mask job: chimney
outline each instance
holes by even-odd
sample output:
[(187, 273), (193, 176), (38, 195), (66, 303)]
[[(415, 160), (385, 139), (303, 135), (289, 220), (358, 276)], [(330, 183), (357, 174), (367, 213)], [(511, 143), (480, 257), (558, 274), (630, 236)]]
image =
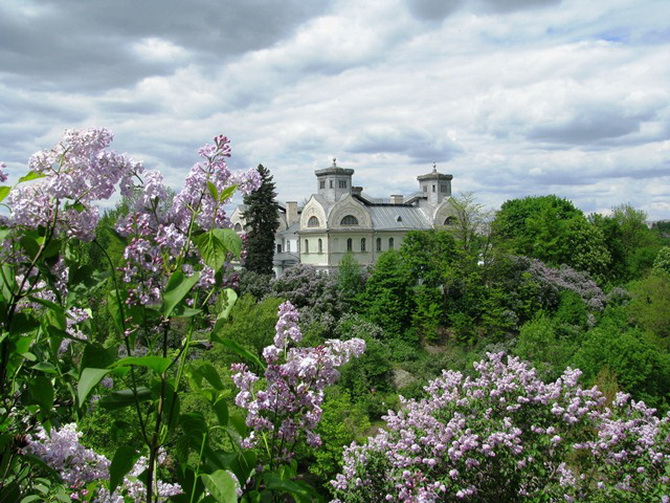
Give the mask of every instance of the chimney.
[(352, 193), (352, 195), (359, 195), (362, 193), (363, 187), (359, 186), (353, 186), (351, 187)]
[(286, 211), (287, 225), (290, 226), (296, 221), (298, 220), (298, 216), (297, 201), (286, 201)]
[(404, 198), (402, 195), (391, 195), (390, 197), (392, 205), (399, 205), (403, 204)]

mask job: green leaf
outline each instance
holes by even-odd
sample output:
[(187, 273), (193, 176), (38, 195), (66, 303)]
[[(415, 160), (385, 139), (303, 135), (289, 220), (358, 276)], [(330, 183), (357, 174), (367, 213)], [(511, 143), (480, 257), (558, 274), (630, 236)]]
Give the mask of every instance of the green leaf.
[(243, 244), (242, 240), (234, 230), (230, 229), (214, 229), (217, 233), (219, 239), (221, 239), (228, 251), (232, 253), (236, 258), (239, 258), (241, 253)]
[(89, 344), (85, 347), (80, 366), (82, 370), (90, 367), (100, 369), (106, 368), (113, 364), (116, 360), (118, 349), (115, 347), (106, 348), (99, 344), (95, 343), (93, 344)]
[(221, 269), (226, 260), (228, 250), (223, 240), (217, 231), (221, 231), (224, 229), (214, 229), (193, 238), (193, 240), (205, 263), (216, 272)]
[(197, 366), (197, 371), (209, 382), (212, 387), (219, 391), (223, 389), (224, 387), (223, 383), (220, 377), (218, 372), (212, 364), (205, 362)]
[(229, 414), (227, 405), (225, 399), (219, 399), (213, 404), (213, 408), (218, 420), (219, 424), (222, 426), (228, 426)]
[(40, 362), (35, 365), (31, 367), (32, 369), (51, 374), (56, 374), (57, 372), (56, 367), (52, 364), (48, 362)]
[(219, 196), (218, 191), (216, 187), (211, 181), (207, 181), (207, 186), (210, 193), (212, 197), (215, 201), (219, 201)]
[(224, 201), (232, 196), (238, 187), (238, 185), (234, 185), (225, 189), (221, 192), (219, 196), (219, 200), (220, 202), (224, 202)]
[(179, 270), (173, 273), (168, 282), (163, 298), (162, 313), (165, 318), (169, 317), (175, 308), (186, 296), (197, 282), (199, 279), (199, 273), (196, 273), (189, 277), (187, 277)]
[(140, 453), (133, 447), (126, 445), (122, 445), (115, 452), (109, 468), (109, 491), (111, 495), (117, 487), (121, 484), (125, 476), (133, 467), (140, 456)]
[(79, 380), (77, 393), (80, 407), (83, 405), (88, 395), (92, 390), (102, 379), (106, 375), (110, 372), (110, 369), (104, 369), (88, 367), (82, 370), (80, 379)]
[[(103, 407), (109, 410), (112, 410), (129, 406), (134, 405), (136, 400), (135, 395), (131, 389), (125, 389), (127, 390), (115, 391), (104, 396), (98, 403)], [(137, 388), (137, 401), (146, 401), (152, 399), (152, 392), (148, 388), (142, 387)]]
[(40, 172), (30, 171), (28, 174), (22, 177), (18, 180), (18, 183), (20, 183), (29, 181), (42, 178), (46, 176), (45, 174)]
[(140, 357), (127, 357), (119, 360), (111, 366), (113, 367), (126, 366), (132, 365), (145, 367), (150, 369), (159, 374), (163, 374), (171, 364), (172, 360), (168, 358), (150, 355), (146, 356)]
[(6, 197), (9, 193), (11, 189), (11, 187), (7, 186), (0, 186), (0, 202), (6, 198)]
[(211, 339), (215, 342), (219, 343), (231, 350), (235, 353), (244, 358), (249, 362), (254, 364), (259, 369), (263, 369), (266, 367), (259, 358), (259, 357), (252, 353), (248, 350), (236, 342), (228, 339), (223, 339), (212, 333)]
[(214, 498), (217, 503), (237, 503), (236, 484), (231, 475), (226, 470), (218, 470), (210, 474), (203, 474), (202, 479), (207, 489)]
[(39, 404), (44, 412), (49, 411), (53, 408), (54, 398), (54, 390), (50, 379), (44, 376), (36, 376), (30, 385), (30, 389), (31, 395), (35, 403)]

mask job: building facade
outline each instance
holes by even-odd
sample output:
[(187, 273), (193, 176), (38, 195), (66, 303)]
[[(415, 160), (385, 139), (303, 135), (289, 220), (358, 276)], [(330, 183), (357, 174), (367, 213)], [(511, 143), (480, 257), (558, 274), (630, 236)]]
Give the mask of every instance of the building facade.
[[(455, 217), (450, 203), (452, 175), (439, 173), (434, 164), (432, 172), (418, 177), (418, 191), (407, 196), (393, 195), (385, 199), (373, 198), (364, 193), (362, 188), (353, 185), (352, 178), (355, 170), (339, 167), (335, 159), (330, 167), (316, 171), (316, 190), (302, 208), (298, 208), (297, 202), (288, 202), (280, 207), (280, 227), (275, 238), (275, 255), (274, 268), (277, 276), (286, 268), (299, 263), (308, 264), (327, 271), (336, 268), (347, 252), (353, 253), (357, 261), (363, 265), (373, 264), (382, 252), (400, 247), (408, 231), (448, 227)], [(238, 207), (230, 218), (237, 232), (244, 232), (243, 207)]]

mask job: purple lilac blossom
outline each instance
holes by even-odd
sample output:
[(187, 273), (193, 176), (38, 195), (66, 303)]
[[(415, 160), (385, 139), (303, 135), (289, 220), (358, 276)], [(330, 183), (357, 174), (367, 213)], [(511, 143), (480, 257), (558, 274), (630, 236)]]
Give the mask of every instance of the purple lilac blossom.
[(289, 301), (280, 306), (274, 344), (265, 348), (262, 355), (268, 364), (264, 376), (265, 386), (257, 390), (256, 382), (260, 379), (243, 364), (234, 364), (231, 368), (233, 381), (240, 391), (236, 397), (235, 404), (248, 410), (246, 423), (253, 431), (243, 444), (249, 447), (257, 445), (261, 437), (270, 437), (280, 441), (268, 443), (276, 447), (276, 452), (267, 453), (273, 461), (290, 459), (293, 454), (289, 449), (299, 438), (304, 437), (309, 446), (318, 447), (321, 441), (315, 429), (321, 417), (325, 388), (335, 383), (339, 376), (338, 367), (348, 362), (351, 358), (360, 356), (365, 351), (365, 341), (356, 338), (346, 341), (330, 340), (315, 348), (299, 348), (290, 346), (303, 338), (298, 325), (298, 312)]
[(126, 180), (143, 169), (141, 164), (107, 149), (113, 138), (112, 133), (104, 128), (81, 130), (66, 130), (60, 142), (50, 150), (37, 152), (30, 158), (29, 169), (43, 177), (30, 183), (13, 188), (8, 197), (10, 212), (9, 224), (14, 227), (36, 228), (40, 226), (53, 227), (59, 236), (91, 240), (99, 217), (98, 209), (93, 205), (94, 201), (109, 199), (113, 193), (117, 184), (127, 184)]
[[(82, 433), (78, 431), (76, 423), (70, 423), (58, 429), (53, 429), (49, 435), (41, 427), (29, 441), (23, 452), (38, 457), (48, 465), (59, 473), (63, 481), (73, 493), (73, 499), (83, 499), (88, 497), (87, 486), (92, 482), (103, 482), (109, 479), (110, 460), (79, 443)], [(141, 503), (146, 495), (146, 488), (138, 478), (147, 467), (147, 457), (140, 457), (117, 490), (111, 496), (102, 483), (92, 500), (96, 503), (123, 503), (129, 501)], [(179, 484), (172, 484), (157, 480), (155, 491), (159, 502), (166, 502), (169, 497), (183, 493)], [(165, 453), (160, 453), (158, 463), (165, 464)]]
[(474, 364), (477, 375), (465, 378), (460, 372), (447, 371), (426, 386), (426, 398), (419, 400), (402, 400), (400, 409), (385, 416), (387, 427), (362, 446), (354, 443), (345, 449), (343, 471), (332, 483), (339, 501), (400, 501), (404, 502), (471, 501), (535, 501), (541, 496), (544, 501), (619, 501), (629, 496), (636, 502), (635, 495), (658, 495), (656, 502), (666, 495), (669, 479), (666, 471), (670, 458), (670, 415), (660, 418), (642, 402), (631, 402), (628, 396), (621, 394), (608, 406), (598, 388), (584, 389), (577, 384), (580, 371), (569, 369), (554, 383), (542, 383), (533, 368), (516, 358), (489, 353), (486, 359)]

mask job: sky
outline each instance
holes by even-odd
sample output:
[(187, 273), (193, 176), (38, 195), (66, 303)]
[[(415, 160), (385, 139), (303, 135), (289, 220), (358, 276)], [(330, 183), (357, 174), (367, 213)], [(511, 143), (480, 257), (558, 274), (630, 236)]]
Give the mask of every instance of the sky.
[(417, 176), (430, 172), (434, 162), (440, 172), (452, 174), (454, 195), (471, 191), (486, 208), (496, 209), (507, 199), (552, 193), (570, 200), (586, 213), (603, 212), (624, 203), (646, 212), (650, 220), (670, 219), (670, 0), (58, 0), (0, 0), (0, 160), (7, 163), (11, 182), (24, 173), (31, 153), (54, 146), (66, 128), (106, 127), (115, 133), (113, 149), (143, 161), (146, 168), (161, 170), (168, 184), (178, 190), (202, 146), (220, 133), (232, 139), (231, 168), (246, 169), (262, 164), (271, 170), (281, 201), (303, 201), (316, 191), (315, 171), (336, 164), (355, 170), (354, 182), (375, 198), (418, 191)]

